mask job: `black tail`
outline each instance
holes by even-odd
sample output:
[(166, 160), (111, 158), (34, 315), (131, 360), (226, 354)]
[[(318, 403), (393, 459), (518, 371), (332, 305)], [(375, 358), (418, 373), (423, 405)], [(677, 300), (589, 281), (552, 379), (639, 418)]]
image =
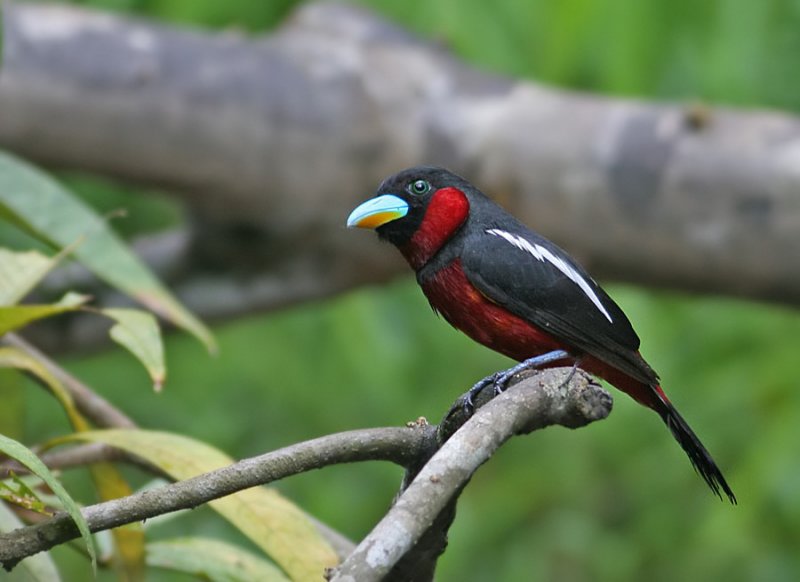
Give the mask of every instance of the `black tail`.
[(722, 491), (726, 494), (732, 505), (737, 503), (736, 498), (717, 465), (699, 439), (686, 422), (665, 396), (662, 400), (663, 406), (658, 411), (664, 421), (689, 458), (696, 471), (700, 474), (715, 494), (722, 499)]

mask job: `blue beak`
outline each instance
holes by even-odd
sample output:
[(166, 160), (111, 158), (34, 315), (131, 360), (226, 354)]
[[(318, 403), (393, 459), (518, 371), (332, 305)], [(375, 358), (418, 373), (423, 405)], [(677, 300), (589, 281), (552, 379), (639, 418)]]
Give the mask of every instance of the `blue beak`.
[(396, 196), (388, 194), (382, 195), (364, 202), (352, 211), (347, 220), (347, 228), (357, 227), (362, 228), (376, 228), (391, 221), (404, 217), (408, 213), (409, 209), (408, 203)]

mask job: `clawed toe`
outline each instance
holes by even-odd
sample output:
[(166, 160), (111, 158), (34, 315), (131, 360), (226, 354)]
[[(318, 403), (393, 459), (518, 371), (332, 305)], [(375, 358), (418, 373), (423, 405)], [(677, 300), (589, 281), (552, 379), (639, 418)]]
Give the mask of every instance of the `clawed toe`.
[(511, 378), (518, 373), (527, 369), (535, 369), (570, 357), (566, 351), (562, 350), (554, 350), (532, 358), (527, 359), (512, 367), (507, 369), (490, 375), (484, 378), (472, 386), (465, 396), (463, 403), (463, 409), (466, 414), (471, 416), (474, 412), (475, 408), (475, 400), (481, 392), (489, 386), (493, 387), (494, 397), (505, 391)]

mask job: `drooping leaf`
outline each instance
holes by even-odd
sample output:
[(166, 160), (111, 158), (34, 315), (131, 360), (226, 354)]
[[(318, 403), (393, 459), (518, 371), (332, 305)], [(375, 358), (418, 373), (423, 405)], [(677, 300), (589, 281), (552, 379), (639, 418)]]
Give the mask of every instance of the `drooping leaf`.
[[(115, 321), (109, 332), (112, 339), (130, 351), (145, 366), (157, 392), (161, 389), (166, 377), (166, 367), (162, 339), (156, 318), (151, 314), (142, 310), (122, 308), (109, 308), (89, 311), (101, 314)], [(58, 303), (46, 305), (19, 305), (0, 307), (0, 335), (20, 328), (40, 319), (80, 309), (91, 297), (68, 292)]]
[(58, 262), (59, 254), (55, 257), (48, 257), (36, 251), (16, 252), (0, 247), (0, 306), (14, 305), (36, 286)]
[[(145, 538), (141, 523), (131, 523), (112, 529), (110, 533), (114, 543), (114, 562), (117, 569), (124, 574), (120, 577), (128, 581), (133, 582), (144, 579), (145, 551)], [(90, 472), (101, 501), (107, 501), (131, 495), (132, 490), (118, 469), (112, 463), (98, 463), (90, 466)]]
[(241, 548), (222, 541), (199, 538), (179, 538), (147, 544), (147, 565), (164, 569), (191, 574), (201, 579), (213, 582), (288, 582), (288, 578), (277, 568), (267, 561)]
[(8, 346), (0, 346), (0, 368), (12, 368), (29, 372), (42, 380), (45, 385), (59, 402), (64, 409), (74, 430), (85, 430), (89, 428), (88, 424), (78, 411), (70, 394), (58, 379), (37, 359), (33, 356), (16, 348)]
[(55, 304), (33, 305), (22, 305), (0, 306), (0, 335), (19, 329), (35, 321), (78, 309), (92, 298), (88, 296), (69, 292)]
[(216, 351), (215, 342), (209, 330), (196, 317), (180, 304), (152, 273), (122, 242), (110, 228), (106, 221), (48, 176), (29, 164), (7, 153), (0, 152), (0, 214), (47, 243), (63, 247), (84, 236), (82, 244), (73, 252), (76, 258), (99, 277), (123, 291), (150, 309), (193, 334), (205, 344), (210, 351)]
[[(60, 582), (61, 578), (49, 552), (42, 552), (24, 559), (9, 573), (0, 573), (0, 579), (10, 582)], [(25, 526), (10, 509), (4, 504), (0, 502), (0, 531), (7, 532)]]
[(24, 382), (22, 372), (10, 368), (0, 368), (0, 404), (0, 433), (20, 441), (24, 432), (24, 414), (26, 403)]
[[(334, 551), (318, 532), (305, 513), (273, 489), (265, 487), (256, 487), (210, 502), (210, 506), (233, 524), (271, 557), (294, 580), (312, 580), (321, 578), (324, 568), (334, 566), (339, 561)], [(85, 440), (109, 444), (141, 457), (159, 468), (177, 480), (183, 480), (230, 464), (232, 459), (218, 450), (206, 444), (181, 435), (137, 429), (115, 429), (87, 432), (71, 435), (61, 440)]]
[(35, 454), (22, 444), (0, 434), (0, 451), (24, 465), (33, 473), (39, 477), (48, 485), (61, 501), (65, 510), (75, 522), (80, 533), (87, 547), (91, 560), (93, 570), (96, 571), (96, 553), (88, 526), (77, 504), (50, 471)]
[(100, 311), (117, 322), (110, 330), (110, 336), (118, 343), (135, 355), (146, 368), (153, 381), (155, 390), (160, 391), (166, 376), (166, 371), (162, 339), (156, 319), (149, 313), (134, 309), (108, 308)]
[[(89, 425), (77, 409), (70, 394), (59, 380), (34, 356), (12, 347), (0, 347), (0, 368), (8, 367), (27, 371), (40, 379), (60, 403), (66, 412), (71, 424), (76, 431), (84, 431), (89, 429)], [(117, 562), (129, 580), (141, 579), (144, 561), (144, 536), (140, 524), (130, 524), (116, 529), (111, 532), (115, 545)], [(90, 474), (101, 499), (105, 501), (130, 495), (132, 491), (117, 468), (109, 463), (100, 463), (89, 466)]]

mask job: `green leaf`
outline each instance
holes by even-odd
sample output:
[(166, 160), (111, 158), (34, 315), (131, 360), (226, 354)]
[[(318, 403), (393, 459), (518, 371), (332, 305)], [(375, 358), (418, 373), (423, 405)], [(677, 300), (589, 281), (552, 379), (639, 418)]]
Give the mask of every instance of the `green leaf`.
[(86, 240), (73, 252), (76, 258), (99, 277), (126, 293), (153, 311), (196, 336), (212, 352), (216, 350), (215, 342), (209, 330), (193, 314), (183, 307), (142, 262), (125, 245), (102, 218), (95, 214), (91, 209), (48, 176), (34, 167), (7, 153), (0, 152), (0, 213), (47, 243), (65, 246), (84, 236)]
[(57, 378), (35, 357), (13, 347), (0, 346), (0, 368), (12, 368), (29, 372), (40, 379), (59, 402), (64, 409), (72, 425), (75, 430), (85, 430), (89, 428), (88, 424), (78, 411), (70, 394)]
[(9, 479), (0, 482), (0, 499), (10, 503), (37, 513), (48, 515), (53, 515), (46, 508), (44, 503), (34, 491), (21, 479), (13, 471), (9, 470)]
[(36, 251), (16, 252), (0, 247), (0, 306), (6, 306), (15, 304), (43, 279), (46, 274), (57, 264), (61, 254), (51, 258)]
[(77, 504), (49, 470), (35, 454), (22, 444), (0, 434), (0, 451), (24, 465), (33, 473), (42, 479), (58, 497), (64, 505), (65, 510), (75, 522), (85, 543), (92, 562), (92, 568), (96, 573), (96, 554), (88, 526)]
[[(208, 503), (211, 507), (221, 514), (268, 554), (294, 580), (315, 580), (320, 578), (325, 568), (336, 565), (338, 560), (334, 551), (322, 537), (304, 512), (273, 489), (265, 487), (255, 487)], [(81, 440), (106, 443), (143, 458), (177, 480), (183, 480), (231, 464), (232, 459), (220, 451), (206, 444), (181, 435), (137, 429), (116, 429), (78, 433), (65, 437), (60, 441)]]
[[(77, 409), (71, 395), (56, 377), (50, 373), (46, 366), (34, 356), (12, 347), (0, 347), (0, 368), (13, 368), (26, 371), (38, 377), (62, 405), (75, 431), (84, 431), (89, 429), (89, 425)], [(114, 541), (116, 553), (115, 557), (117, 565), (125, 572), (129, 580), (140, 580), (144, 562), (144, 535), (140, 524), (129, 524), (112, 530), (111, 535)], [(119, 471), (115, 466), (109, 463), (100, 463), (89, 466), (90, 474), (100, 497), (103, 501), (131, 495), (131, 490)]]
[(282, 572), (269, 562), (238, 547), (221, 541), (199, 538), (177, 538), (165, 541), (151, 543), (146, 546), (148, 566), (155, 567), (191, 574), (203, 580), (214, 582), (287, 582), (288, 580)]
[[(0, 574), (0, 579), (10, 582), (60, 582), (61, 578), (49, 552), (43, 552), (29, 557), (19, 562), (12, 572)], [(25, 526), (10, 509), (4, 504), (0, 502), (0, 531), (7, 532)]]
[(159, 328), (156, 319), (149, 313), (133, 309), (113, 308), (101, 309), (103, 314), (116, 321), (116, 323), (109, 332), (112, 339), (133, 353), (146, 368), (154, 384), (154, 390), (160, 391), (166, 376), (163, 344)]
[(58, 315), (65, 312), (75, 311), (91, 299), (90, 296), (69, 292), (56, 304), (36, 305), (22, 305), (0, 306), (0, 335), (19, 329), (37, 320)]
[[(166, 369), (162, 339), (156, 318), (151, 314), (137, 309), (115, 308), (88, 310), (102, 314), (116, 322), (109, 332), (112, 339), (130, 351), (146, 368), (154, 384), (154, 389), (160, 392), (166, 377)], [(20, 328), (40, 319), (57, 315), (64, 312), (79, 310), (91, 297), (68, 292), (58, 303), (47, 305), (20, 305), (0, 307), (0, 335)]]
[(25, 419), (26, 397), (23, 374), (17, 370), (9, 368), (1, 368), (0, 373), (0, 411), (0, 433), (19, 440), (23, 438), (26, 423)]

